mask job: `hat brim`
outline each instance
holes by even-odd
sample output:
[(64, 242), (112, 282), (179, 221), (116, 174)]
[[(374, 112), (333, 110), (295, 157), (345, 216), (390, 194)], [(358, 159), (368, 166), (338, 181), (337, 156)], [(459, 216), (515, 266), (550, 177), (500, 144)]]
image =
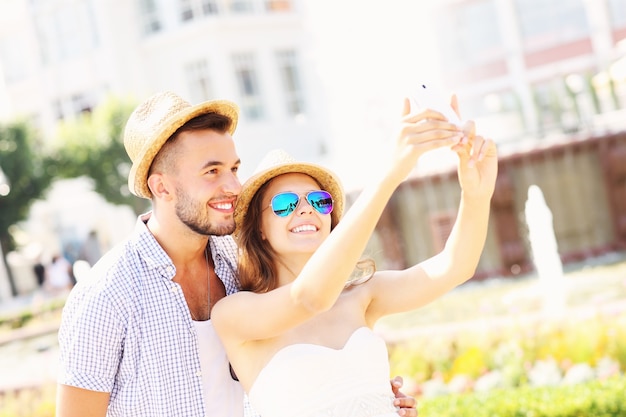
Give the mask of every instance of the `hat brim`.
[(232, 135), (237, 127), (238, 119), (238, 108), (234, 103), (224, 100), (212, 100), (195, 105), (181, 111), (172, 116), (162, 124), (163, 128), (155, 134), (152, 141), (147, 142), (136, 157), (137, 162), (132, 165), (128, 177), (128, 185), (131, 191), (139, 197), (151, 199), (152, 195), (147, 183), (147, 178), (150, 167), (154, 159), (166, 141), (183, 125), (190, 120), (196, 117), (204, 114), (213, 113), (224, 115), (230, 119), (231, 123), (227, 131)]
[(324, 167), (315, 164), (300, 162), (293, 162), (275, 166), (255, 174), (248, 179), (242, 186), (242, 190), (238, 197), (234, 214), (236, 229), (234, 235), (237, 236), (238, 232), (245, 221), (249, 206), (251, 201), (254, 196), (262, 186), (274, 178), (280, 175), (290, 173), (300, 173), (308, 175), (317, 181), (322, 189), (330, 193), (333, 198), (333, 210), (331, 213), (331, 227), (334, 228), (342, 217), (344, 208), (345, 197), (342, 185), (340, 181), (336, 175)]

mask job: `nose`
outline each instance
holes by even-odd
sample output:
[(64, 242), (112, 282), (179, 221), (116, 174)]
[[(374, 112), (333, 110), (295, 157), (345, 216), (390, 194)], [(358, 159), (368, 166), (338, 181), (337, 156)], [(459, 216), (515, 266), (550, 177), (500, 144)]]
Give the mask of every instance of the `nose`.
[(223, 191), (228, 194), (239, 195), (241, 191), (242, 187), (241, 183), (235, 173), (229, 173), (222, 186)]
[(300, 197), (298, 205), (296, 209), (299, 216), (307, 213), (311, 214), (313, 210), (313, 208), (305, 197)]

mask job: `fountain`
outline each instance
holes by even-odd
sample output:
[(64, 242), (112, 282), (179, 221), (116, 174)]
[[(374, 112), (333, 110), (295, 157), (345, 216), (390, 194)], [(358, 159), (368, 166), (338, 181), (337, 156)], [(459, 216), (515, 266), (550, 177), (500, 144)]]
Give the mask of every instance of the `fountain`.
[(538, 276), (538, 289), (542, 297), (544, 314), (552, 315), (558, 315), (562, 313), (565, 307), (565, 283), (562, 264), (559, 254), (554, 232), (552, 212), (547, 205), (542, 190), (536, 185), (531, 185), (528, 190), (528, 198), (525, 205), (525, 216), (528, 229), (528, 236), (531, 249), (533, 262)]

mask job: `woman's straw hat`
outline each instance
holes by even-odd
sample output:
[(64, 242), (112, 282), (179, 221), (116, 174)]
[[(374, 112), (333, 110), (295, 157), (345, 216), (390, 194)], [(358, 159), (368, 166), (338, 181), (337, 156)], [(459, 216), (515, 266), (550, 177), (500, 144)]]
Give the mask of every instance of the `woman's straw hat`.
[(237, 125), (239, 110), (238, 106), (230, 101), (222, 100), (207, 101), (193, 106), (174, 93), (170, 92), (162, 92), (151, 97), (136, 108), (129, 118), (124, 133), (124, 146), (132, 162), (132, 166), (128, 178), (128, 185), (131, 192), (137, 196), (150, 199), (152, 195), (147, 184), (147, 176), (153, 160), (165, 142), (184, 124), (195, 117), (210, 113), (217, 113), (228, 117), (231, 121), (230, 125), (227, 130), (232, 136)]
[(234, 217), (237, 228), (242, 225), (245, 220), (249, 204), (259, 188), (272, 179), (282, 174), (291, 173), (302, 173), (308, 175), (317, 181), (322, 189), (332, 194), (334, 205), (331, 215), (331, 224), (333, 229), (336, 226), (343, 214), (345, 197), (342, 185), (337, 176), (329, 170), (321, 166), (310, 163), (297, 161), (283, 150), (275, 150), (268, 153), (258, 166), (250, 178), (243, 184), (241, 192), (238, 197), (235, 210)]

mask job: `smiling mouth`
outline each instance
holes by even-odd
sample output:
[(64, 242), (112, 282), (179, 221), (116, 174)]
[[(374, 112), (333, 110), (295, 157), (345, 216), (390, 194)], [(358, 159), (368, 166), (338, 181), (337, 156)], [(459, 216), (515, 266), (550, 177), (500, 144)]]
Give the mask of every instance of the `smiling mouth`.
[(297, 226), (290, 230), (294, 233), (309, 232), (314, 232), (318, 230), (316, 226), (309, 224), (305, 224), (307, 225), (303, 225)]
[(224, 202), (220, 203), (217, 203), (209, 204), (211, 207), (219, 210), (223, 210), (227, 211), (232, 210), (234, 206), (232, 202)]

